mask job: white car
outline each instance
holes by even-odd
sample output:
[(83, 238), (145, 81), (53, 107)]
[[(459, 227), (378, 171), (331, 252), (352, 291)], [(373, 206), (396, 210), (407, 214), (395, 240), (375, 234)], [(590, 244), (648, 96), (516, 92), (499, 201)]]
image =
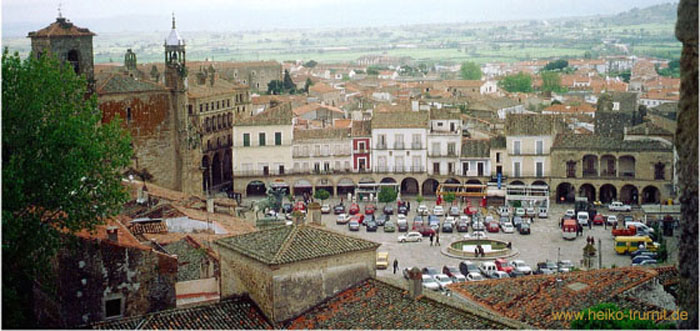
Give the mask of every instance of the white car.
[(494, 221), (494, 217), (490, 215), (487, 215), (484, 220), (484, 223), (488, 223), (487, 224)]
[(402, 243), (409, 242), (418, 242), (422, 241), (422, 237), (421, 233), (412, 231), (398, 237), (398, 241)]
[(451, 223), (454, 227), (455, 222), (456, 222), (454, 217), (452, 216), (447, 216), (444, 222), (445, 223)]
[(474, 218), (472, 223), (472, 227), (474, 231), (481, 231), (485, 230), (485, 227), (484, 223), (480, 220), (476, 218)]
[(439, 274), (434, 276), (433, 276), (435, 280), (439, 285), (441, 289), (445, 289), (447, 285), (453, 284), (451, 278), (444, 274)]
[(541, 207), (539, 208), (538, 217), (541, 218), (548, 218), (548, 211), (546, 207)]
[(418, 215), (423, 216), (427, 216), (428, 214), (428, 210), (427, 206), (423, 205), (419, 205), (417, 209), (417, 211)]
[(428, 275), (422, 275), (422, 287), (436, 291), (440, 290), (440, 286), (438, 282), (432, 277)]
[(502, 232), (507, 233), (513, 233), (514, 231), (514, 227), (511, 222), (506, 222), (501, 225)]
[(515, 212), (515, 216), (517, 216), (524, 217), (526, 213), (524, 208), (516, 208)]
[(526, 210), (526, 215), (530, 217), (532, 217), (536, 216), (536, 212), (534, 207), (528, 207)]
[(510, 212), (509, 213), (509, 208), (506, 206), (500, 206), (498, 212), (500, 216), (509, 216)]
[(487, 235), (482, 231), (474, 231), (473, 233), (469, 234), (465, 234), (464, 237), (466, 239), (486, 239), (487, 237)]
[(608, 217), (607, 215), (607, 220), (606, 220), (608, 225), (613, 225), (613, 226), (617, 225), (617, 223), (618, 221), (616, 216), (614, 215), (609, 215)]
[(400, 222), (406, 222), (406, 215), (402, 214), (398, 214), (397, 217), (397, 221)]
[(564, 215), (566, 217), (572, 218), (572, 219), (576, 217), (576, 214), (574, 209), (567, 209)]
[(611, 211), (631, 211), (631, 206), (623, 203), (619, 201), (613, 201), (608, 205), (608, 209)]
[(460, 216), (460, 220), (461, 222), (465, 222), (468, 226), (471, 224), (471, 221), (469, 216)]
[(465, 282), (466, 280), (465, 276), (460, 273), (457, 273), (456, 275), (455, 273), (452, 279), (453, 283), (456, 283)]
[(434, 206), (433, 211), (433, 215), (438, 216), (444, 216), (444, 210), (442, 206)]
[(459, 216), (460, 214), (460, 209), (456, 206), (451, 206), (449, 210), (449, 215), (452, 216)]
[(321, 213), (323, 214), (327, 214), (331, 212), (331, 208), (329, 204), (323, 204), (321, 207)]
[(469, 281), (481, 281), (485, 280), (481, 273), (475, 272), (471, 272), (466, 276), (466, 280)]
[(583, 211), (580, 211), (577, 216), (577, 220), (578, 224), (582, 225), (587, 226), (589, 221), (589, 216), (587, 212)]
[(495, 270), (497, 271), (494, 271), (489, 274), (489, 276), (490, 278), (495, 279), (499, 279), (510, 278), (510, 277), (507, 272)]
[(532, 272), (532, 268), (523, 261), (521, 260), (513, 260), (510, 264), (517, 270), (529, 276)]

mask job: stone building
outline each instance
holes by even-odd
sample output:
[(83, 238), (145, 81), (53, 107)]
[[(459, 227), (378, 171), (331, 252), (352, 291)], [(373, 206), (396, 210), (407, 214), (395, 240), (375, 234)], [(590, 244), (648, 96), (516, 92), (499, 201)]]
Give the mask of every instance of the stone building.
[(289, 319), (365, 279), (376, 277), (375, 265), (376, 251), (379, 244), (310, 226), (282, 226), (247, 234), (216, 240), (221, 260), (222, 276), (225, 280), (222, 284), (222, 296), (226, 297), (244, 294), (248, 294), (270, 320), (277, 322)]
[[(294, 130), (293, 153), (292, 157), (294, 164), (292, 169), (294, 174), (315, 174), (319, 175), (323, 174), (328, 175), (346, 173), (351, 171), (352, 151), (351, 128), (340, 128), (330, 127), (319, 129), (310, 129)], [(308, 188), (304, 189), (299, 184), (300, 190), (294, 190), (293, 194), (312, 193), (312, 186), (308, 183)], [(335, 196), (335, 187), (322, 187)]]
[(182, 307), (210, 303), (219, 301), (220, 297), (220, 266), (218, 257), (211, 248), (204, 246), (195, 239), (188, 235), (181, 240), (162, 246), (153, 241), (152, 244), (156, 250), (163, 252), (176, 258), (178, 263), (177, 276), (177, 281), (175, 285), (177, 307)]
[[(282, 65), (275, 61), (260, 61), (256, 62), (213, 62), (214, 66), (218, 68), (221, 77), (233, 83), (246, 85), (252, 90), (258, 92), (263, 92), (267, 91), (268, 83), (273, 80), (282, 80)], [(192, 63), (196, 65), (201, 63)]]
[(109, 221), (106, 226), (98, 226), (93, 233), (85, 230), (77, 234), (71, 245), (64, 246), (55, 257), (51, 266), (52, 271), (40, 280), (34, 291), (35, 301), (35, 312), (39, 326), (54, 328), (72, 328), (91, 323), (139, 315), (175, 307), (176, 303), (175, 285), (178, 271), (177, 258), (154, 250), (142, 244), (118, 221)]

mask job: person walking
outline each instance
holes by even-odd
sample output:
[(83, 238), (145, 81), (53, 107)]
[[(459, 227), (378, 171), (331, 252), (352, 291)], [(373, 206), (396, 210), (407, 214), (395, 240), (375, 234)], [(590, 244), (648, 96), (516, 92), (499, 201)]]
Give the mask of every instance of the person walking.
[(593, 219), (589, 219), (588, 223), (589, 229), (590, 231), (592, 228), (592, 223), (594, 222), (590, 221)]
[(430, 246), (433, 246), (434, 234), (435, 233), (431, 233), (430, 236)]
[(393, 272), (395, 275), (399, 266), (398, 259), (397, 261), (396, 257), (393, 263)]
[(439, 231), (436, 235), (436, 240), (435, 242), (436, 246), (440, 246)]

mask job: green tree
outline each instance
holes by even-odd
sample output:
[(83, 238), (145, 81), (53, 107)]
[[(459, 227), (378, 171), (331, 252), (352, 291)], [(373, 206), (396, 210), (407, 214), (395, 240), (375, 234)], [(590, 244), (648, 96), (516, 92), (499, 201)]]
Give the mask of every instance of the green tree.
[(316, 61), (312, 60), (309, 61), (303, 64), (304, 67), (310, 68), (314, 68), (318, 63)]
[(482, 76), (482, 72), (480, 66), (473, 62), (465, 62), (461, 65), (460, 72), (460, 78), (467, 80), (480, 80)]
[(32, 285), (39, 276), (50, 277), (50, 262), (58, 249), (64, 246), (69, 234), (85, 229), (92, 230), (97, 225), (119, 212), (128, 195), (121, 183), (120, 171), (129, 165), (132, 152), (129, 135), (121, 128), (119, 120), (101, 125), (102, 116), (95, 95), (87, 97), (87, 84), (84, 77), (77, 77), (70, 66), (48, 56), (21, 60), (17, 53), (10, 55), (6, 49), (2, 56), (2, 193), (2, 273), (3, 328), (32, 328)]
[(395, 189), (391, 187), (385, 186), (383, 186), (380, 191), (378, 195), (378, 198), (379, 202), (386, 203), (384, 204), (390, 203), (396, 200), (397, 196), (397, 193)]
[(522, 72), (517, 73), (519, 74), (511, 75), (507, 76), (500, 81), (499, 82), (499, 87), (509, 92), (532, 92), (532, 79), (529, 75)]
[(624, 319), (610, 318), (590, 318), (601, 312), (616, 315), (616, 312), (622, 311), (615, 303), (600, 303), (581, 311), (581, 318), (577, 318), (571, 321), (570, 326), (571, 329), (666, 329), (675, 328), (674, 323), (663, 323), (657, 324), (649, 319), (632, 319), (631, 313), (627, 310), (624, 311)]
[(565, 68), (568, 67), (568, 61), (561, 59), (553, 61), (552, 61), (548, 63), (545, 65), (544, 70), (560, 70)]
[(562, 92), (566, 90), (561, 86), (561, 78), (557, 72), (549, 71), (545, 71), (540, 74), (542, 81), (542, 91)]
[(369, 66), (366, 71), (367, 75), (374, 76), (374, 75), (378, 75), (381, 68), (375, 67), (373, 66)]
[(424, 197), (422, 195), (418, 195), (416, 198), (416, 201), (419, 203), (417, 204), (421, 204), (424, 200)]
[(305, 82), (304, 88), (304, 92), (308, 93), (309, 92), (309, 88), (313, 85), (313, 83), (310, 78), (307, 78)]
[(295, 84), (291, 78), (288, 70), (286, 68), (284, 72), (283, 83), (283, 87), (284, 91), (289, 93), (291, 94), (295, 94), (296, 90), (296, 86)]
[(456, 196), (454, 192), (447, 192), (443, 197), (446, 202), (450, 204), (451, 204), (455, 201), (456, 197)]
[(268, 83), (268, 86), (267, 93), (271, 95), (279, 95), (283, 93), (284, 91), (284, 86), (282, 81), (278, 80), (273, 80)]
[(314, 198), (319, 200), (324, 201), (330, 198), (330, 194), (327, 190), (323, 189), (318, 189), (314, 194)]

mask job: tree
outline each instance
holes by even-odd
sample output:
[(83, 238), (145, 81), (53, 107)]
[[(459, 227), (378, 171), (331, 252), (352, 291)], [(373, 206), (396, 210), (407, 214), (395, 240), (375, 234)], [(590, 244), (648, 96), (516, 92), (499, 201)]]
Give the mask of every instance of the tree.
[[(673, 323), (663, 323), (657, 324), (650, 319), (637, 319), (626, 309), (623, 314), (616, 313), (621, 311), (619, 307), (613, 303), (599, 303), (580, 312), (579, 316), (571, 321), (570, 326), (571, 329), (666, 329), (675, 328)], [(610, 316), (615, 316), (620, 315), (624, 318), (593, 318), (599, 311), (602, 314), (606, 313)]]
[(461, 65), (460, 72), (460, 78), (467, 80), (480, 80), (482, 76), (482, 72), (480, 66), (473, 62), (465, 62)]
[(273, 80), (268, 83), (268, 86), (267, 93), (273, 95), (279, 95), (283, 93), (284, 89), (282, 81), (278, 80)]
[(2, 185), (3, 199), (2, 216), (3, 328), (31, 328), (33, 319), (31, 294), (34, 282), (39, 276), (50, 277), (50, 261), (73, 233), (85, 229), (91, 230), (119, 212), (128, 195), (121, 183), (120, 171), (129, 165), (132, 153), (130, 139), (118, 120), (101, 125), (102, 116), (95, 96), (88, 96), (86, 78), (76, 76), (71, 66), (48, 56), (36, 57), (21, 60), (17, 53), (10, 55), (6, 49), (2, 56)]
[(498, 85), (503, 89), (509, 92), (532, 92), (532, 79), (529, 75), (522, 72), (517, 73), (519, 74), (514, 75), (510, 75), (501, 80)]
[(287, 92), (291, 94), (295, 94), (296, 90), (296, 86), (292, 79), (291, 78), (288, 70), (286, 68), (284, 72), (283, 83), (283, 89)]
[(547, 65), (545, 65), (544, 70), (560, 70), (566, 68), (568, 65), (568, 61), (561, 59), (547, 63)]
[(422, 195), (418, 195), (416, 198), (416, 201), (420, 204), (424, 201), (424, 197)]
[(310, 78), (307, 78), (305, 82), (304, 88), (304, 92), (307, 93), (309, 92), (309, 88), (313, 85), (313, 83)]
[(330, 198), (330, 194), (327, 190), (323, 189), (318, 189), (314, 194), (314, 198), (318, 199), (322, 201), (326, 200)]
[(455, 201), (456, 197), (455, 193), (453, 192), (449, 192), (445, 194), (444, 197), (443, 197), (446, 202), (450, 204)]
[(316, 61), (312, 60), (309, 61), (303, 64), (304, 67), (310, 68), (314, 68), (318, 63)]
[(378, 198), (379, 202), (386, 203), (384, 204), (390, 203), (396, 200), (397, 196), (397, 193), (395, 189), (391, 187), (385, 186), (383, 186), (380, 191), (378, 195)]
[(550, 71), (545, 71), (540, 74), (542, 79), (542, 91), (562, 92), (566, 90), (561, 86), (561, 79), (558, 73)]
[(372, 66), (369, 66), (366, 71), (367, 75), (378, 75), (379, 73), (380, 68)]

